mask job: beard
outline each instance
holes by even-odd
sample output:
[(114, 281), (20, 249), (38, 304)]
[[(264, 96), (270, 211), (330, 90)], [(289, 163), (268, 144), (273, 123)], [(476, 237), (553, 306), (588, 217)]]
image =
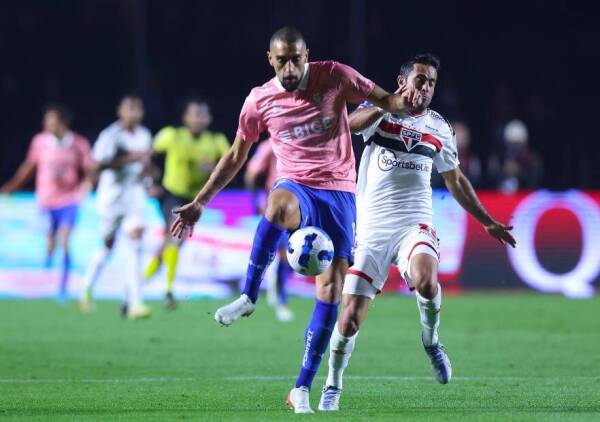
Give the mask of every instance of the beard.
[(286, 77), (288, 78), (284, 78), (281, 82), (282, 85), (286, 91), (291, 92), (297, 89), (299, 85), (300, 81), (298, 78), (294, 77)]

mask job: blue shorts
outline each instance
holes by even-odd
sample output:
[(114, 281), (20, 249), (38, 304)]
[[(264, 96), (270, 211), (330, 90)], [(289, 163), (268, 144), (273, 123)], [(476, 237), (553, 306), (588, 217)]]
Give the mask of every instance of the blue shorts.
[(315, 226), (324, 230), (332, 239), (334, 247), (334, 256), (348, 260), (351, 266), (354, 261), (354, 245), (356, 218), (356, 202), (354, 193), (340, 191), (317, 189), (306, 186), (287, 179), (278, 180), (272, 190), (284, 189), (293, 193), (297, 198), (300, 204), (301, 218), (300, 227)]
[(71, 228), (73, 227), (75, 223), (78, 210), (78, 204), (71, 204), (66, 206), (54, 208), (44, 208), (43, 210), (48, 216), (50, 225), (49, 229), (52, 234), (56, 233), (60, 227)]

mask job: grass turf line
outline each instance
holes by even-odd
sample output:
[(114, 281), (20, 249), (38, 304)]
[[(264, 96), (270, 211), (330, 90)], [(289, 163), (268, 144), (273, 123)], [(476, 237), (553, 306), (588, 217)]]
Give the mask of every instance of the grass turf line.
[[(0, 301), (0, 418), (125, 420), (201, 419), (206, 420), (281, 420), (291, 416), (283, 401), (294, 381), (303, 351), (302, 334), (313, 306), (313, 301), (298, 299), (291, 301), (297, 319), (289, 325), (277, 322), (262, 300), (255, 314), (227, 328), (216, 325), (211, 316), (220, 303), (207, 301), (184, 303), (173, 314), (163, 311), (159, 303), (153, 304), (154, 316), (146, 321), (123, 321), (117, 315), (117, 303), (99, 302), (96, 314), (80, 315), (74, 303), (63, 306), (47, 301)], [(419, 319), (414, 299), (389, 295), (376, 299), (360, 335), (347, 375), (339, 414), (318, 414), (313, 417), (352, 420), (536, 420), (600, 420), (600, 306), (597, 300), (569, 301), (559, 297), (528, 294), (497, 294), (445, 297), (440, 332), (453, 363), (455, 381), (445, 387), (433, 381), (428, 363), (419, 341)], [(326, 371), (326, 354), (310, 398), (315, 410)]]

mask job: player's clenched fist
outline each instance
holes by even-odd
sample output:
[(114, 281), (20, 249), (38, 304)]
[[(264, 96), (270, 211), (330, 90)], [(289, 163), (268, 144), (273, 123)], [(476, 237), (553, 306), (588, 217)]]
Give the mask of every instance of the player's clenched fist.
[(199, 219), (203, 211), (204, 206), (194, 201), (179, 208), (172, 209), (172, 213), (177, 216), (177, 217), (170, 229), (171, 234), (175, 237), (181, 239), (186, 231), (187, 229), (189, 237), (191, 237), (193, 233), (193, 229), (195, 224)]

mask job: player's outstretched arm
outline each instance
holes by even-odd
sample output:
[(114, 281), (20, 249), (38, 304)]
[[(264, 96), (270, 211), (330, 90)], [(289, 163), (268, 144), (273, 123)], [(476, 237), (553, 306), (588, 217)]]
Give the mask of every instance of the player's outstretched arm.
[(14, 176), (10, 180), (0, 187), (0, 193), (5, 194), (9, 194), (21, 188), (27, 181), (33, 177), (35, 170), (36, 165), (29, 161), (24, 161), (20, 166)]
[(483, 225), (485, 229), (490, 235), (498, 240), (503, 244), (508, 244), (515, 248), (516, 241), (510, 232), (514, 227), (502, 224), (491, 217), (480, 201), (470, 182), (458, 167), (453, 170), (442, 173), (446, 186), (461, 206)]
[(247, 159), (252, 143), (245, 141), (237, 136), (232, 146), (220, 160), (201, 191), (200, 191), (192, 202), (179, 208), (174, 209), (173, 212), (177, 217), (170, 229), (173, 236), (181, 238), (186, 230), (189, 229), (189, 235), (191, 236), (194, 224), (198, 221), (207, 203), (220, 191), (228, 184), (239, 171)]
[(400, 114), (405, 112), (412, 108), (420, 107), (423, 103), (423, 98), (420, 92), (412, 88), (404, 88), (400, 89), (395, 93), (389, 93), (377, 85), (374, 88), (367, 98), (370, 102), (384, 110), (391, 113)]
[(369, 127), (379, 119), (385, 112), (381, 108), (373, 106), (367, 107), (359, 108), (352, 112), (349, 116), (349, 128), (352, 133), (357, 134)]
[[(349, 128), (352, 133), (357, 134), (374, 124), (378, 119), (384, 115), (385, 110), (372, 104), (369, 106), (361, 105), (349, 115)], [(403, 87), (396, 90), (394, 94), (402, 94), (406, 89)]]

